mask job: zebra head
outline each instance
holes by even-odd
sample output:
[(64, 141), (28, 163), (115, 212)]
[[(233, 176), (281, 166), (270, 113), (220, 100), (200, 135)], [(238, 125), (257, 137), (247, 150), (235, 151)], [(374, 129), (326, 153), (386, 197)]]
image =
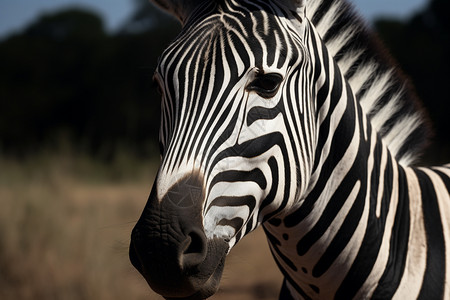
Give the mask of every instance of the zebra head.
[(287, 211), (305, 193), (313, 159), (315, 105), (311, 99), (313, 90), (310, 65), (303, 35), (307, 24), (304, 18), (303, 1), (250, 1), (234, 0), (198, 1), (154, 0), (162, 7), (176, 16), (183, 24), (183, 31), (161, 56), (154, 76), (162, 92), (162, 122), (160, 131), (161, 163), (151, 194), (141, 217), (133, 230), (130, 251), (130, 259), (154, 290), (167, 298), (205, 299), (217, 290), (226, 255), (241, 238), (264, 222), (274, 222), (277, 216)]

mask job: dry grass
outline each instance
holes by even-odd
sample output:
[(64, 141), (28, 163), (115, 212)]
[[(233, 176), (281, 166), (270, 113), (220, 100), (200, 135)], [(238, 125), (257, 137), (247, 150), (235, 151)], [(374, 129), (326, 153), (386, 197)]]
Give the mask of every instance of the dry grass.
[[(143, 279), (131, 266), (128, 260), (128, 246), (131, 229), (140, 214), (150, 190), (157, 164), (151, 161), (137, 162), (125, 156), (118, 157), (111, 165), (100, 164), (89, 158), (67, 154), (62, 155), (44, 154), (23, 161), (0, 159), (0, 299), (152, 299), (163, 299), (151, 292)], [(263, 234), (259, 231), (247, 237), (234, 249), (228, 259), (220, 291), (211, 299), (276, 299), (281, 285), (281, 278), (270, 255)]]

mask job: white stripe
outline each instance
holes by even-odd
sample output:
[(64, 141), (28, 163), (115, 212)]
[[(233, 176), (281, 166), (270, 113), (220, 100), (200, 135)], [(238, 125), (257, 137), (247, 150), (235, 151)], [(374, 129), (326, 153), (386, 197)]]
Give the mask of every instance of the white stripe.
[(404, 273), (399, 286), (393, 298), (399, 300), (412, 299), (416, 299), (419, 295), (426, 267), (426, 254), (427, 248), (423, 214), (421, 200), (421, 193), (418, 180), (413, 170), (407, 167), (405, 170), (407, 177), (408, 183), (410, 218), (410, 226), (409, 230), (410, 234), (408, 242), (408, 248)]

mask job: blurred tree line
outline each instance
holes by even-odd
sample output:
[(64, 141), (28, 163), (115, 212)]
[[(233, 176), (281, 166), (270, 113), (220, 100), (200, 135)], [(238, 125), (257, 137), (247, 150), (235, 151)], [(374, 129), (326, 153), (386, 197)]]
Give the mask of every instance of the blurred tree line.
[[(113, 155), (116, 147), (125, 146), (139, 154), (145, 154), (158, 137), (159, 123), (159, 96), (152, 85), (152, 78), (158, 56), (180, 30), (178, 22), (160, 12), (145, 0), (135, 0), (137, 5), (135, 12), (117, 34), (106, 34), (101, 17), (89, 11), (77, 9), (71, 9), (43, 16), (21, 33), (0, 41), (0, 149), (2, 153), (29, 154), (42, 147), (53, 147), (65, 139), (81, 151), (108, 156)], [(436, 132), (434, 153), (439, 152), (437, 160), (449, 158), (450, 103), (449, 94), (446, 90), (449, 79), (449, 43), (450, 19), (445, 15), (450, 9), (448, 0), (432, 0), (425, 10), (406, 20), (379, 19), (375, 24), (375, 28), (401, 66), (411, 78), (433, 122)]]
[(139, 0), (135, 12), (116, 34), (107, 34), (101, 18), (93, 12), (79, 9), (71, 9), (43, 16), (20, 34), (12, 36), (0, 42), (0, 148), (3, 153), (29, 154), (41, 147), (57, 147), (63, 142), (88, 153), (111, 156), (117, 147), (124, 147), (142, 154), (159, 135), (159, 97), (152, 85), (152, 79), (158, 56), (180, 30), (178, 22), (160, 12), (145, 0)]

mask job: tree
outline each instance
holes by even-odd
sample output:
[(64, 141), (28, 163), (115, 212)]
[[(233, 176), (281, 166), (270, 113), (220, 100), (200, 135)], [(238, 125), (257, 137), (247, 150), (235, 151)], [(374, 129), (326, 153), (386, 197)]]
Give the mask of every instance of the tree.
[[(139, 152), (144, 152), (148, 143), (155, 143), (158, 136), (159, 122), (159, 97), (152, 87), (152, 78), (158, 57), (179, 30), (179, 25), (167, 17), (160, 18), (151, 5), (147, 4), (148, 8), (138, 10), (124, 27), (119, 34), (111, 36), (105, 33), (101, 19), (92, 12), (76, 9), (67, 10), (43, 16), (31, 25), (22, 33), (0, 42), (0, 57), (1, 61), (0, 78), (0, 145), (6, 153), (26, 153), (35, 151), (40, 146), (56, 143), (62, 135), (76, 146), (93, 153), (106, 152), (106, 156), (113, 154), (117, 145), (124, 144)], [(139, 30), (131, 30), (135, 23), (146, 19), (165, 20), (165, 22), (149, 22), (154, 24), (148, 27), (141, 26)]]

